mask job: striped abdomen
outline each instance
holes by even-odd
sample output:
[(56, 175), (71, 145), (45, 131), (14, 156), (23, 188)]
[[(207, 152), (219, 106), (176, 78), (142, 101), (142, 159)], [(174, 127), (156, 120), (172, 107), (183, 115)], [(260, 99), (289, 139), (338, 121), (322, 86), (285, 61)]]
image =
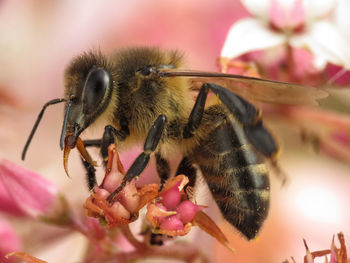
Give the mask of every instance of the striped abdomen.
[(261, 227), (268, 214), (270, 189), (268, 171), (262, 159), (252, 146), (247, 140), (241, 125), (235, 122), (233, 117), (225, 115), (222, 111), (220, 117), (217, 113), (214, 117), (210, 112), (206, 111), (201, 125), (203, 129), (207, 129), (210, 125), (216, 127), (209, 130), (205, 136), (202, 130), (198, 146), (194, 149), (192, 159), (199, 166), (213, 196), (225, 219), (234, 226), (249, 239), (254, 238)]

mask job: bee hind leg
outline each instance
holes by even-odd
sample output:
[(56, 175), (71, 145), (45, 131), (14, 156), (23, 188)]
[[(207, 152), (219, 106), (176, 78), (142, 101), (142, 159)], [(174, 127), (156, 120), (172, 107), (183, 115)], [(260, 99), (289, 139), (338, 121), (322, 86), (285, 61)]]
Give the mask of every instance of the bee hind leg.
[(242, 124), (246, 137), (256, 150), (269, 159), (276, 173), (281, 179), (282, 185), (286, 183), (287, 179), (287, 176), (278, 165), (278, 159), (280, 148), (271, 134), (265, 127), (262, 120), (260, 110), (255, 107), (254, 105), (227, 89), (219, 85), (210, 83), (206, 83), (202, 85), (203, 92), (207, 93), (209, 89), (218, 97), (233, 114), (236, 119)]
[(205, 102), (209, 91), (212, 91), (222, 102), (234, 116), (237, 121), (242, 124), (247, 138), (256, 149), (265, 156), (269, 158), (274, 158), (278, 153), (279, 149), (275, 141), (269, 131), (264, 126), (261, 117), (261, 111), (249, 102), (231, 91), (219, 85), (211, 83), (204, 83), (201, 88), (194, 106), (190, 115), (188, 123), (184, 128), (183, 137), (188, 138), (193, 136), (201, 121), (204, 112)]
[(139, 155), (131, 166), (128, 170), (119, 187), (108, 196), (107, 200), (111, 203), (116, 195), (124, 188), (127, 182), (129, 182), (136, 177), (140, 175), (140, 174), (144, 169), (148, 163), (150, 158), (150, 154), (154, 152), (157, 147), (161, 137), (167, 120), (165, 115), (160, 115), (153, 124), (150, 129), (146, 138), (144, 146), (144, 151)]

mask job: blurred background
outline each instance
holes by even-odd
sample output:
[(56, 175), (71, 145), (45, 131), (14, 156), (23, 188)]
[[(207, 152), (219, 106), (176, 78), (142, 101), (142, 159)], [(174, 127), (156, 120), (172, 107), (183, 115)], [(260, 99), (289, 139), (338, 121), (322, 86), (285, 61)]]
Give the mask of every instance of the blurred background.
[[(248, 14), (238, 0), (227, 0), (213, 1), (209, 0), (147, 1), (138, 0), (122, 1), (102, 0), (104, 1), (68, 0), (37, 1), (3, 0), (0, 3), (0, 156), (37, 172), (59, 185), (61, 192), (74, 203), (81, 204), (88, 195), (85, 181), (83, 176), (84, 172), (76, 155), (70, 159), (71, 180), (65, 176), (62, 163), (62, 154), (59, 148), (59, 138), (62, 120), (63, 105), (54, 106), (48, 109), (31, 144), (25, 163), (20, 160), (21, 151), (37, 116), (43, 104), (52, 98), (63, 97), (63, 72), (72, 57), (92, 48), (98, 48), (107, 53), (119, 48), (138, 45), (184, 50), (188, 68), (212, 71), (218, 70), (216, 62), (230, 26), (238, 19)], [(289, 184), (283, 188), (278, 178), (272, 176), (272, 193), (270, 214), (257, 240), (248, 242), (234, 229), (222, 221), (215, 210), (213, 216), (224, 230), (236, 251), (234, 255), (206, 234), (196, 231), (190, 236), (214, 262), (280, 262), (293, 256), (297, 262), (302, 262), (305, 251), (302, 240), (304, 238), (312, 251), (329, 248), (334, 234), (342, 230), (349, 245), (350, 237), (350, 169), (348, 163), (334, 160), (326, 156), (319, 155), (303, 145), (297, 134), (286, 126), (282, 127), (271, 121), (270, 126), (282, 146), (281, 165), (289, 176)], [(77, 262), (84, 250), (84, 238), (77, 234), (48, 247), (37, 247), (29, 236), (32, 227), (40, 229), (40, 226), (30, 224), (26, 225), (13, 220), (19, 235), (24, 237), (24, 250), (49, 262)]]

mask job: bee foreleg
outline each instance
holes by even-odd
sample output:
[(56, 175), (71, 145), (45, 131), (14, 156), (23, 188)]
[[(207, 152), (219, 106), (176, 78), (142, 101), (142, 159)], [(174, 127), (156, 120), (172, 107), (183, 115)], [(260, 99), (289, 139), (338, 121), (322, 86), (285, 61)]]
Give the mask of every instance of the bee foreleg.
[(169, 162), (165, 159), (158, 153), (155, 154), (156, 160), (157, 171), (160, 178), (160, 183), (159, 190), (162, 190), (163, 187), (170, 175), (170, 169)]
[(108, 196), (107, 200), (111, 203), (116, 195), (124, 188), (127, 182), (129, 182), (136, 177), (140, 175), (140, 174), (144, 169), (148, 163), (150, 158), (150, 154), (154, 152), (157, 147), (163, 132), (166, 121), (167, 120), (165, 115), (160, 115), (153, 124), (150, 129), (146, 138), (144, 146), (144, 150), (137, 158), (128, 170), (119, 187)]
[(97, 183), (95, 172), (96, 171), (93, 165), (92, 165), (88, 162), (85, 159), (81, 158), (83, 164), (85, 169), (86, 169), (87, 174), (87, 179), (89, 190), (92, 190)]
[[(93, 165), (88, 162), (83, 158), (81, 158), (81, 160), (86, 171), (86, 175), (88, 184), (89, 190), (92, 190), (97, 183), (95, 172), (96, 171)], [(101, 139), (97, 139), (93, 140), (83, 140), (84, 147), (100, 147), (101, 143)]]

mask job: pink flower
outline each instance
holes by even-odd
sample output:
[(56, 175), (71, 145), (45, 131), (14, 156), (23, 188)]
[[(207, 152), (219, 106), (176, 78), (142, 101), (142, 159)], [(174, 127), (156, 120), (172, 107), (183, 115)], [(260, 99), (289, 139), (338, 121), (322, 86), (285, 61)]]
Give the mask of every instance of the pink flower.
[(178, 175), (166, 184), (163, 191), (160, 193), (158, 201), (149, 204), (147, 208), (147, 212), (146, 216), (148, 220), (156, 230), (156, 232), (171, 236), (180, 236), (185, 235), (189, 232), (192, 225), (192, 221), (197, 213), (202, 208), (188, 200), (186, 195), (183, 190), (184, 186), (188, 183), (188, 178), (183, 175)]
[(234, 251), (227, 239), (220, 229), (211, 218), (202, 211), (201, 211), (203, 207), (196, 204), (189, 200), (187, 195), (184, 190), (184, 188), (189, 181), (185, 175), (178, 175), (166, 183), (158, 198), (154, 200), (154, 202), (148, 204), (147, 209), (146, 217), (153, 227), (153, 232), (163, 234), (169, 236), (183, 236), (189, 233), (192, 226), (198, 226), (203, 230), (218, 240), (223, 245), (233, 252)]
[(127, 184), (119, 194), (115, 197), (115, 201), (111, 204), (108, 203), (107, 198), (121, 183), (125, 175), (125, 171), (120, 159), (115, 145), (111, 145), (108, 149), (109, 155), (107, 167), (105, 176), (100, 186), (94, 188), (94, 192), (92, 192), (90, 197), (86, 201), (84, 207), (88, 216), (94, 217), (106, 222), (109, 227), (116, 227), (134, 222), (138, 217), (138, 212), (141, 208), (158, 195), (158, 185), (154, 184), (150, 184), (139, 188), (135, 186), (135, 180), (134, 180)]
[[(318, 257), (325, 257), (325, 263), (349, 263), (350, 261), (350, 260), (347, 256), (347, 251), (345, 243), (344, 235), (340, 231), (337, 235), (340, 245), (338, 249), (335, 245), (334, 236), (333, 237), (331, 245), (331, 249), (327, 249), (318, 251), (310, 252), (310, 251), (307, 244), (305, 240), (303, 240), (306, 251), (306, 255), (304, 257), (304, 262), (307, 263), (314, 263), (315, 261), (314, 259)], [(330, 255), (330, 261), (328, 261), (327, 255)], [(322, 261), (318, 261), (316, 262), (320, 262)]]
[(242, 3), (253, 16), (250, 18), (244, 18), (235, 23), (230, 29), (225, 42), (221, 51), (221, 57), (225, 58), (232, 59), (252, 51), (272, 49), (276, 52), (279, 47), (288, 46), (295, 48), (301, 48), (309, 51), (313, 54), (313, 59), (312, 63), (313, 67), (319, 70), (323, 70), (327, 63), (338, 65), (350, 70), (350, 47), (345, 30), (341, 30), (341, 21), (340, 17), (344, 17), (344, 13), (349, 14), (350, 9), (350, 5), (342, 5), (342, 9), (347, 9), (339, 13), (339, 7), (343, 2), (343, 0), (311, 0), (307, 1), (295, 0), (286, 1), (280, 0), (242, 0)]
[(0, 262), (6, 262), (10, 263), (11, 262), (16, 262), (13, 260), (5, 260), (5, 256), (9, 253), (14, 252), (20, 250), (21, 246), (21, 244), (20, 240), (16, 234), (11, 226), (7, 222), (0, 219), (0, 241), (1, 239), (0, 246)]
[(0, 159), (0, 210), (16, 216), (36, 217), (41, 214), (44, 214), (51, 209), (57, 199), (58, 187), (46, 179), (35, 173), (4, 159)]
[(128, 224), (138, 219), (140, 209), (148, 203), (146, 217), (153, 227), (153, 232), (164, 234), (170, 236), (182, 236), (187, 234), (192, 226), (196, 225), (214, 237), (225, 246), (231, 250), (233, 250), (224, 235), (214, 222), (206, 214), (201, 211), (201, 207), (188, 200), (187, 196), (183, 190), (188, 181), (186, 176), (180, 175), (167, 182), (162, 191), (158, 194), (158, 184), (149, 184), (141, 187), (137, 187), (134, 180), (126, 184), (122, 191), (117, 194), (111, 204), (107, 200), (108, 196), (119, 187), (125, 175), (125, 170), (120, 160), (115, 144), (108, 147), (109, 157), (105, 176), (100, 186), (94, 188), (90, 196), (86, 201), (84, 207), (88, 216), (98, 218), (100, 222), (104, 223), (110, 228), (120, 227)]

